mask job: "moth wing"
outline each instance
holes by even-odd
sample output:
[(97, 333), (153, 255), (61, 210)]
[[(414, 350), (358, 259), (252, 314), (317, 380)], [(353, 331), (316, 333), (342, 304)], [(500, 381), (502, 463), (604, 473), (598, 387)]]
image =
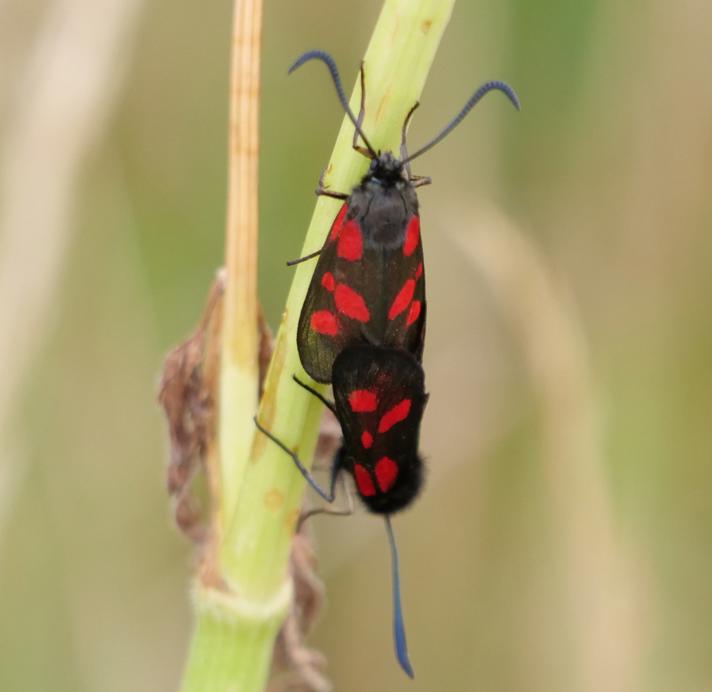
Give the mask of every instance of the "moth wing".
[[(336, 359), (333, 372), (333, 385), (336, 408), (345, 438), (346, 446), (352, 449), (363, 449), (364, 463), (374, 463), (384, 455), (393, 454), (397, 451), (408, 455), (417, 452), (420, 423), (427, 399), (425, 391), (423, 370), (414, 356), (403, 350), (377, 347), (370, 345), (357, 345), (345, 349)], [(370, 446), (364, 446), (362, 435), (369, 434)], [(360, 399), (353, 399), (356, 391)]]
[[(400, 243), (382, 248), (369, 257), (369, 273), (373, 276), (363, 282), (369, 304), (372, 308), (373, 317), (368, 327), (368, 334), (371, 342), (383, 346), (401, 349), (413, 354), (419, 361), (422, 356), (425, 331), (425, 284), (423, 250), (420, 238), (419, 215), (413, 214), (404, 221), (404, 232)], [(365, 228), (365, 236), (375, 235), (375, 229)]]
[(337, 216), (318, 260), (300, 315), (297, 334), (298, 349), (304, 370), (316, 381), (326, 383), (331, 381), (334, 361), (344, 348), (354, 343), (368, 342), (374, 345), (401, 349), (413, 354), (419, 361), (422, 356), (425, 332), (425, 283), (422, 246), (419, 231), (419, 217), (414, 213), (407, 219), (403, 241), (390, 247), (375, 244), (365, 247), (364, 237), (374, 237), (376, 229), (363, 228), (358, 218), (348, 218), (349, 206), (347, 201)]
[(337, 311), (335, 301), (336, 285), (343, 277), (343, 262), (338, 258), (339, 239), (348, 211), (348, 201), (342, 206), (333, 223), (318, 259), (300, 314), (297, 330), (297, 344), (301, 363), (305, 370), (315, 381), (325, 383), (331, 382), (332, 368), (335, 358), (353, 338), (353, 329), (348, 325), (350, 321)]

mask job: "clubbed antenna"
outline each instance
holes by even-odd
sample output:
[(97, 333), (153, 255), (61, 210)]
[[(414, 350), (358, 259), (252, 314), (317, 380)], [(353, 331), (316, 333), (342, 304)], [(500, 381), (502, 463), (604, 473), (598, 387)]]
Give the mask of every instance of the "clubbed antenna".
[(312, 59), (321, 60), (328, 68), (332, 78), (340, 102), (345, 112), (352, 122), (372, 156), (376, 159), (377, 155), (360, 126), (359, 122), (351, 110), (343, 88), (339, 73), (334, 60), (328, 53), (318, 50), (313, 50), (305, 53), (300, 56), (288, 70), (289, 75), (302, 65)]
[(401, 604), (400, 591), (399, 561), (396, 543), (389, 515), (385, 515), (385, 520), (391, 553), (392, 575), (393, 624), (394, 640), (396, 653), (399, 663), (404, 671), (409, 677), (414, 678), (414, 671), (410, 662), (407, 649), (407, 644)]
[(409, 162), (416, 158), (430, 149), (447, 136), (467, 115), (474, 106), (489, 92), (495, 90), (503, 92), (518, 111), (522, 108), (515, 90), (507, 84), (501, 81), (491, 81), (480, 86), (465, 104), (461, 110), (439, 134), (427, 144), (418, 150), (403, 161), (404, 164)]

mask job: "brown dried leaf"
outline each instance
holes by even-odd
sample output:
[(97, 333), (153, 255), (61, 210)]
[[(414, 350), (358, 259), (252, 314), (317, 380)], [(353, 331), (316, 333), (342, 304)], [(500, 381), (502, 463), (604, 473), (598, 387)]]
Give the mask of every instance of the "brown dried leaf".
[(200, 505), (191, 492), (192, 482), (205, 460), (207, 450), (214, 436), (214, 423), (216, 415), (216, 376), (219, 369), (219, 338), (224, 288), (223, 275), (219, 274), (212, 287), (204, 314), (198, 327), (190, 338), (172, 350), (166, 358), (158, 397), (167, 417), (170, 443), (170, 456), (167, 471), (167, 489), (174, 501), (174, 515), (178, 527), (195, 542), (205, 541), (206, 528)]
[(324, 601), (324, 586), (317, 574), (317, 563), (311, 536), (306, 524), (302, 524), (300, 530), (295, 534), (290, 557), (290, 570), (294, 586), (294, 598), (291, 610), (278, 635), (273, 655), (272, 676), (268, 689), (269, 692), (299, 691), (304, 692), (327, 692), (332, 689), (330, 683), (322, 674), (327, 662), (321, 653), (306, 646), (305, 638), (313, 626)]
[[(178, 528), (196, 543), (205, 543), (208, 531), (207, 511), (199, 500), (196, 484), (198, 471), (202, 469), (207, 477), (208, 506), (214, 511), (217, 507), (218, 469), (211, 469), (209, 449), (215, 444), (215, 423), (217, 419), (218, 383), (220, 360), (220, 343), (225, 274), (221, 270), (214, 281), (203, 316), (195, 332), (186, 341), (175, 348), (166, 357), (160, 385), (159, 400), (164, 409), (168, 423), (170, 444), (170, 456), (167, 472), (167, 489), (174, 502), (174, 516)], [(261, 396), (262, 383), (273, 351), (273, 336), (261, 312), (258, 323), (259, 337), (259, 350), (258, 359)]]

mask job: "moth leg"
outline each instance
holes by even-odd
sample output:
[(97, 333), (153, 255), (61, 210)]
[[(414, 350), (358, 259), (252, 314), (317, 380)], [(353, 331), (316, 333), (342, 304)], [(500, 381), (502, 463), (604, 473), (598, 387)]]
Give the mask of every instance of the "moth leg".
[(337, 199), (344, 200), (348, 199), (349, 195), (345, 193), (338, 192), (330, 190), (324, 183), (324, 179), (326, 172), (326, 167), (322, 172), (319, 178), (318, 186), (315, 192), (317, 196), (326, 196), (331, 197)]
[(341, 200), (348, 200), (349, 194), (332, 191), (327, 188), (320, 186), (315, 190), (316, 196), (325, 196)]
[(336, 411), (334, 403), (330, 401), (320, 393), (302, 381), (293, 374), (292, 378), (297, 384), (309, 392), (317, 398), (336, 416)]
[(360, 81), (361, 87), (360, 104), (360, 108), (357, 120), (358, 127), (354, 129), (354, 133), (352, 143), (352, 148), (359, 153), (370, 159), (372, 158), (372, 154), (368, 148), (360, 146), (358, 143), (359, 131), (361, 128), (365, 113), (365, 73), (364, 64), (362, 60), (360, 68)]
[(320, 507), (309, 510), (301, 514), (297, 526), (297, 530), (310, 518), (317, 515), (322, 514), (333, 516), (351, 516), (354, 512), (354, 504), (353, 495), (347, 485), (345, 476), (340, 473), (340, 485), (346, 498), (347, 506), (341, 509), (331, 509), (328, 507)]
[(330, 503), (334, 501), (336, 475), (333, 474), (329, 493), (323, 490), (312, 476), (310, 472), (303, 464), (296, 454), (291, 450), (280, 440), (261, 425), (256, 416), (253, 419), (258, 430), (266, 436), (291, 457), (295, 465), (306, 481), (326, 502)]
[(314, 258), (320, 255), (322, 249), (313, 252), (309, 254), (299, 258), (292, 260), (286, 262), (286, 266), (290, 267), (309, 260)]
[(410, 164), (407, 162), (408, 156), (406, 140), (407, 130), (410, 120), (415, 111), (420, 105), (417, 100), (408, 112), (402, 126), (401, 143), (400, 152), (401, 156), (401, 160), (406, 162), (405, 165), (406, 171), (409, 179), (413, 179), (411, 173)]
[(417, 188), (423, 186), (432, 184), (432, 180), (429, 176), (425, 176), (412, 175), (410, 178), (410, 182), (413, 183), (413, 187)]

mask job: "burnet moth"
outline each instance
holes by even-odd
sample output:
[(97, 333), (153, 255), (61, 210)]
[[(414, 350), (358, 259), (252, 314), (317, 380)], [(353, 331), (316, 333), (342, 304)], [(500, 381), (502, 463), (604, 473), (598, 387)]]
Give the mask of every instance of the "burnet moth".
[[(361, 128), (365, 97), (365, 76), (361, 68), (361, 107), (358, 119), (350, 109), (334, 60), (325, 52), (313, 51), (304, 54), (290, 67), (290, 73), (312, 58), (323, 61), (329, 70), (341, 104), (354, 126), (353, 148), (371, 160), (370, 169), (350, 194), (327, 190), (321, 181), (316, 193), (344, 200), (322, 249), (288, 264), (293, 264), (319, 256), (300, 316), (297, 334), (298, 349), (304, 370), (316, 381), (333, 384), (334, 403), (295, 377), (296, 382), (316, 396), (335, 414), (342, 428), (343, 442), (333, 461), (328, 493), (317, 484), (297, 455), (256, 421), (257, 427), (285, 451), (311, 486), (329, 503), (334, 502), (336, 481), (344, 471), (352, 476), (359, 496), (369, 511), (384, 515), (392, 558), (394, 648), (401, 666), (410, 677), (414, 676), (408, 655), (401, 605), (398, 556), (390, 515), (408, 506), (416, 497), (422, 484), (423, 463), (418, 453), (419, 430), (425, 404), (424, 374), (420, 364), (425, 334), (425, 296), (423, 258), (416, 187), (431, 183), (429, 178), (411, 175), (409, 163), (435, 145), (454, 129), (481, 98), (491, 90), (501, 90), (518, 109), (520, 104), (512, 88), (501, 82), (488, 82), (479, 88), (450, 123), (434, 139), (409, 156), (404, 142), (408, 123), (418, 104), (412, 107), (403, 123), (400, 160), (390, 152), (376, 152)], [(366, 147), (358, 145), (359, 136)]]
[[(346, 345), (364, 339), (386, 346), (403, 349), (421, 359), (425, 332), (425, 282), (418, 202), (416, 188), (431, 183), (430, 178), (411, 175), (410, 163), (438, 143), (454, 129), (485, 94), (493, 90), (502, 91), (518, 110), (519, 102), (513, 89), (501, 81), (490, 81), (478, 88), (459, 112), (439, 134), (413, 154), (408, 155), (405, 140), (408, 123), (418, 104), (413, 105), (403, 124), (400, 158), (389, 152), (376, 151), (361, 128), (365, 99), (365, 82), (363, 64), (361, 70), (361, 108), (358, 118), (351, 112), (334, 59), (323, 51), (310, 51), (299, 57), (290, 69), (290, 73), (308, 61), (315, 59), (324, 62), (330, 72), (341, 106), (355, 126), (353, 148), (371, 160), (369, 169), (358, 185), (348, 194), (326, 189), (321, 180), (316, 193), (344, 200), (323, 246), (319, 251), (288, 263), (292, 265), (319, 256), (298, 322), (297, 343), (301, 362), (306, 372), (317, 382), (330, 382), (334, 360)], [(366, 147), (357, 144), (359, 136)]]
[(300, 472), (315, 491), (330, 504), (334, 500), (337, 479), (344, 471), (352, 476), (359, 497), (370, 512), (384, 515), (390, 545), (392, 569), (393, 631), (396, 654), (401, 667), (411, 677), (415, 676), (408, 655), (401, 604), (398, 554), (389, 515), (403, 509), (415, 499), (422, 485), (423, 463), (418, 451), (420, 423), (427, 400), (423, 370), (416, 358), (406, 351), (363, 343), (348, 346), (337, 355), (333, 365), (332, 380), (334, 403), (295, 377), (295, 381), (321, 400), (336, 416), (342, 428), (343, 442), (333, 461), (328, 492), (320, 487), (296, 454), (255, 420), (257, 427), (291, 457)]

